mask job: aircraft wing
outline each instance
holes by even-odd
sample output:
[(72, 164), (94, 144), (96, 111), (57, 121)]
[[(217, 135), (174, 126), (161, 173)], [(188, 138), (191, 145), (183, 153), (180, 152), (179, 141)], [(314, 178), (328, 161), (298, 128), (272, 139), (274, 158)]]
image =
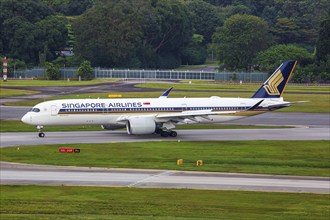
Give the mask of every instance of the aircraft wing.
[[(200, 120), (199, 118), (201, 118), (206, 119), (211, 121), (212, 119), (208, 116), (213, 115), (227, 115), (234, 114), (241, 111), (212, 111), (212, 109), (207, 109), (209, 110), (186, 111), (181, 112), (177, 113), (161, 114), (155, 116), (155, 120), (158, 122), (180, 121), (187, 119), (197, 122), (201, 121)], [(245, 111), (256, 109), (264, 100), (261, 100), (248, 109), (244, 110)]]
[(238, 111), (213, 111), (211, 109), (209, 110), (188, 111), (185, 111), (178, 113), (160, 114), (155, 116), (156, 121), (160, 122), (175, 121), (182, 121), (185, 119), (189, 119), (193, 121), (199, 121), (197, 117), (200, 117), (208, 120), (212, 120), (207, 116), (212, 115), (217, 115), (226, 114), (226, 115), (230, 114), (234, 114)]
[[(186, 119), (191, 120), (197, 122), (199, 122), (201, 117), (202, 118), (208, 120), (213, 120), (208, 116), (213, 115), (229, 115), (234, 114), (241, 111), (212, 111), (212, 109), (206, 109), (208, 110), (203, 110), (185, 111), (173, 113), (163, 114), (155, 114), (145, 115), (141, 117), (154, 117), (155, 121), (158, 122), (181, 122), (185, 120)], [(129, 120), (132, 116), (123, 115), (117, 119), (117, 122), (121, 122)], [(248, 109), (242, 111), (248, 111), (258, 108), (257, 107), (265, 100), (261, 100), (254, 105)]]

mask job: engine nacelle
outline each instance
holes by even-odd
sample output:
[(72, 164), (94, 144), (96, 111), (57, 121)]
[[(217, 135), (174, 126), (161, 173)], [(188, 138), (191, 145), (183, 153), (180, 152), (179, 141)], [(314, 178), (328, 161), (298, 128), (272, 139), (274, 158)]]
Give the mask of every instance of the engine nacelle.
[(101, 128), (107, 130), (114, 130), (121, 129), (126, 127), (126, 125), (120, 124), (104, 124), (106, 125), (101, 125)]
[(128, 134), (132, 135), (136, 135), (151, 134), (155, 132), (156, 128), (156, 124), (153, 118), (140, 116), (142, 117), (135, 116), (137, 117), (131, 117), (128, 121), (126, 125), (127, 131)]

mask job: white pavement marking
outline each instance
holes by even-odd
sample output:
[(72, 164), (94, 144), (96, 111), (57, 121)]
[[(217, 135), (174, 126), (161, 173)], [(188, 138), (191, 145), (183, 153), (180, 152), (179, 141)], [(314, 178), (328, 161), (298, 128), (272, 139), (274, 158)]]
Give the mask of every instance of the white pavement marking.
[(163, 176), (168, 176), (169, 174), (175, 172), (173, 171), (167, 171), (154, 175), (150, 175), (150, 176), (143, 179), (137, 181), (128, 185), (128, 187), (131, 187), (136, 186), (144, 182), (148, 182), (152, 179), (153, 179)]

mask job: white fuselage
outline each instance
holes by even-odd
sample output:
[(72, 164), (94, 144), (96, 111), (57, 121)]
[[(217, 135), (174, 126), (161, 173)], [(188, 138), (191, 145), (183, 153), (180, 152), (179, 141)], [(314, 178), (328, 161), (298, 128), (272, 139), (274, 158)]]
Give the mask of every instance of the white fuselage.
[(264, 100), (259, 107), (258, 111), (245, 111), (262, 99), (244, 98), (229, 98), (212, 97), (208, 98), (151, 98), (129, 99), (72, 99), (48, 101), (38, 104), (32, 108), (32, 110), (23, 116), (22, 121), (28, 124), (40, 126), (67, 125), (100, 125), (111, 124), (116, 125), (125, 124), (122, 119), (126, 117), (135, 116), (142, 116), (154, 118), (156, 123), (163, 122), (155, 116), (174, 114), (176, 113), (213, 110), (211, 111), (222, 112), (235, 111), (235, 114), (220, 114), (210, 115), (209, 118), (199, 117), (198, 120), (190, 120), (189, 117), (182, 120), (176, 120), (175, 125), (191, 123), (217, 123), (239, 119), (248, 116), (259, 114), (268, 110), (267, 105), (274, 105), (283, 103), (283, 98), (269, 99), (263, 99)]

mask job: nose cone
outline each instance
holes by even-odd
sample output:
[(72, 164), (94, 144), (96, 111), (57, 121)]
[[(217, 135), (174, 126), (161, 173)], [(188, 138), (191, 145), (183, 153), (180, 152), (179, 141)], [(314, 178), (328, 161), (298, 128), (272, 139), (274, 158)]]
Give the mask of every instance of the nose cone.
[(31, 123), (31, 119), (29, 115), (29, 113), (28, 113), (24, 115), (21, 119), (22, 122), (26, 124), (30, 124)]

